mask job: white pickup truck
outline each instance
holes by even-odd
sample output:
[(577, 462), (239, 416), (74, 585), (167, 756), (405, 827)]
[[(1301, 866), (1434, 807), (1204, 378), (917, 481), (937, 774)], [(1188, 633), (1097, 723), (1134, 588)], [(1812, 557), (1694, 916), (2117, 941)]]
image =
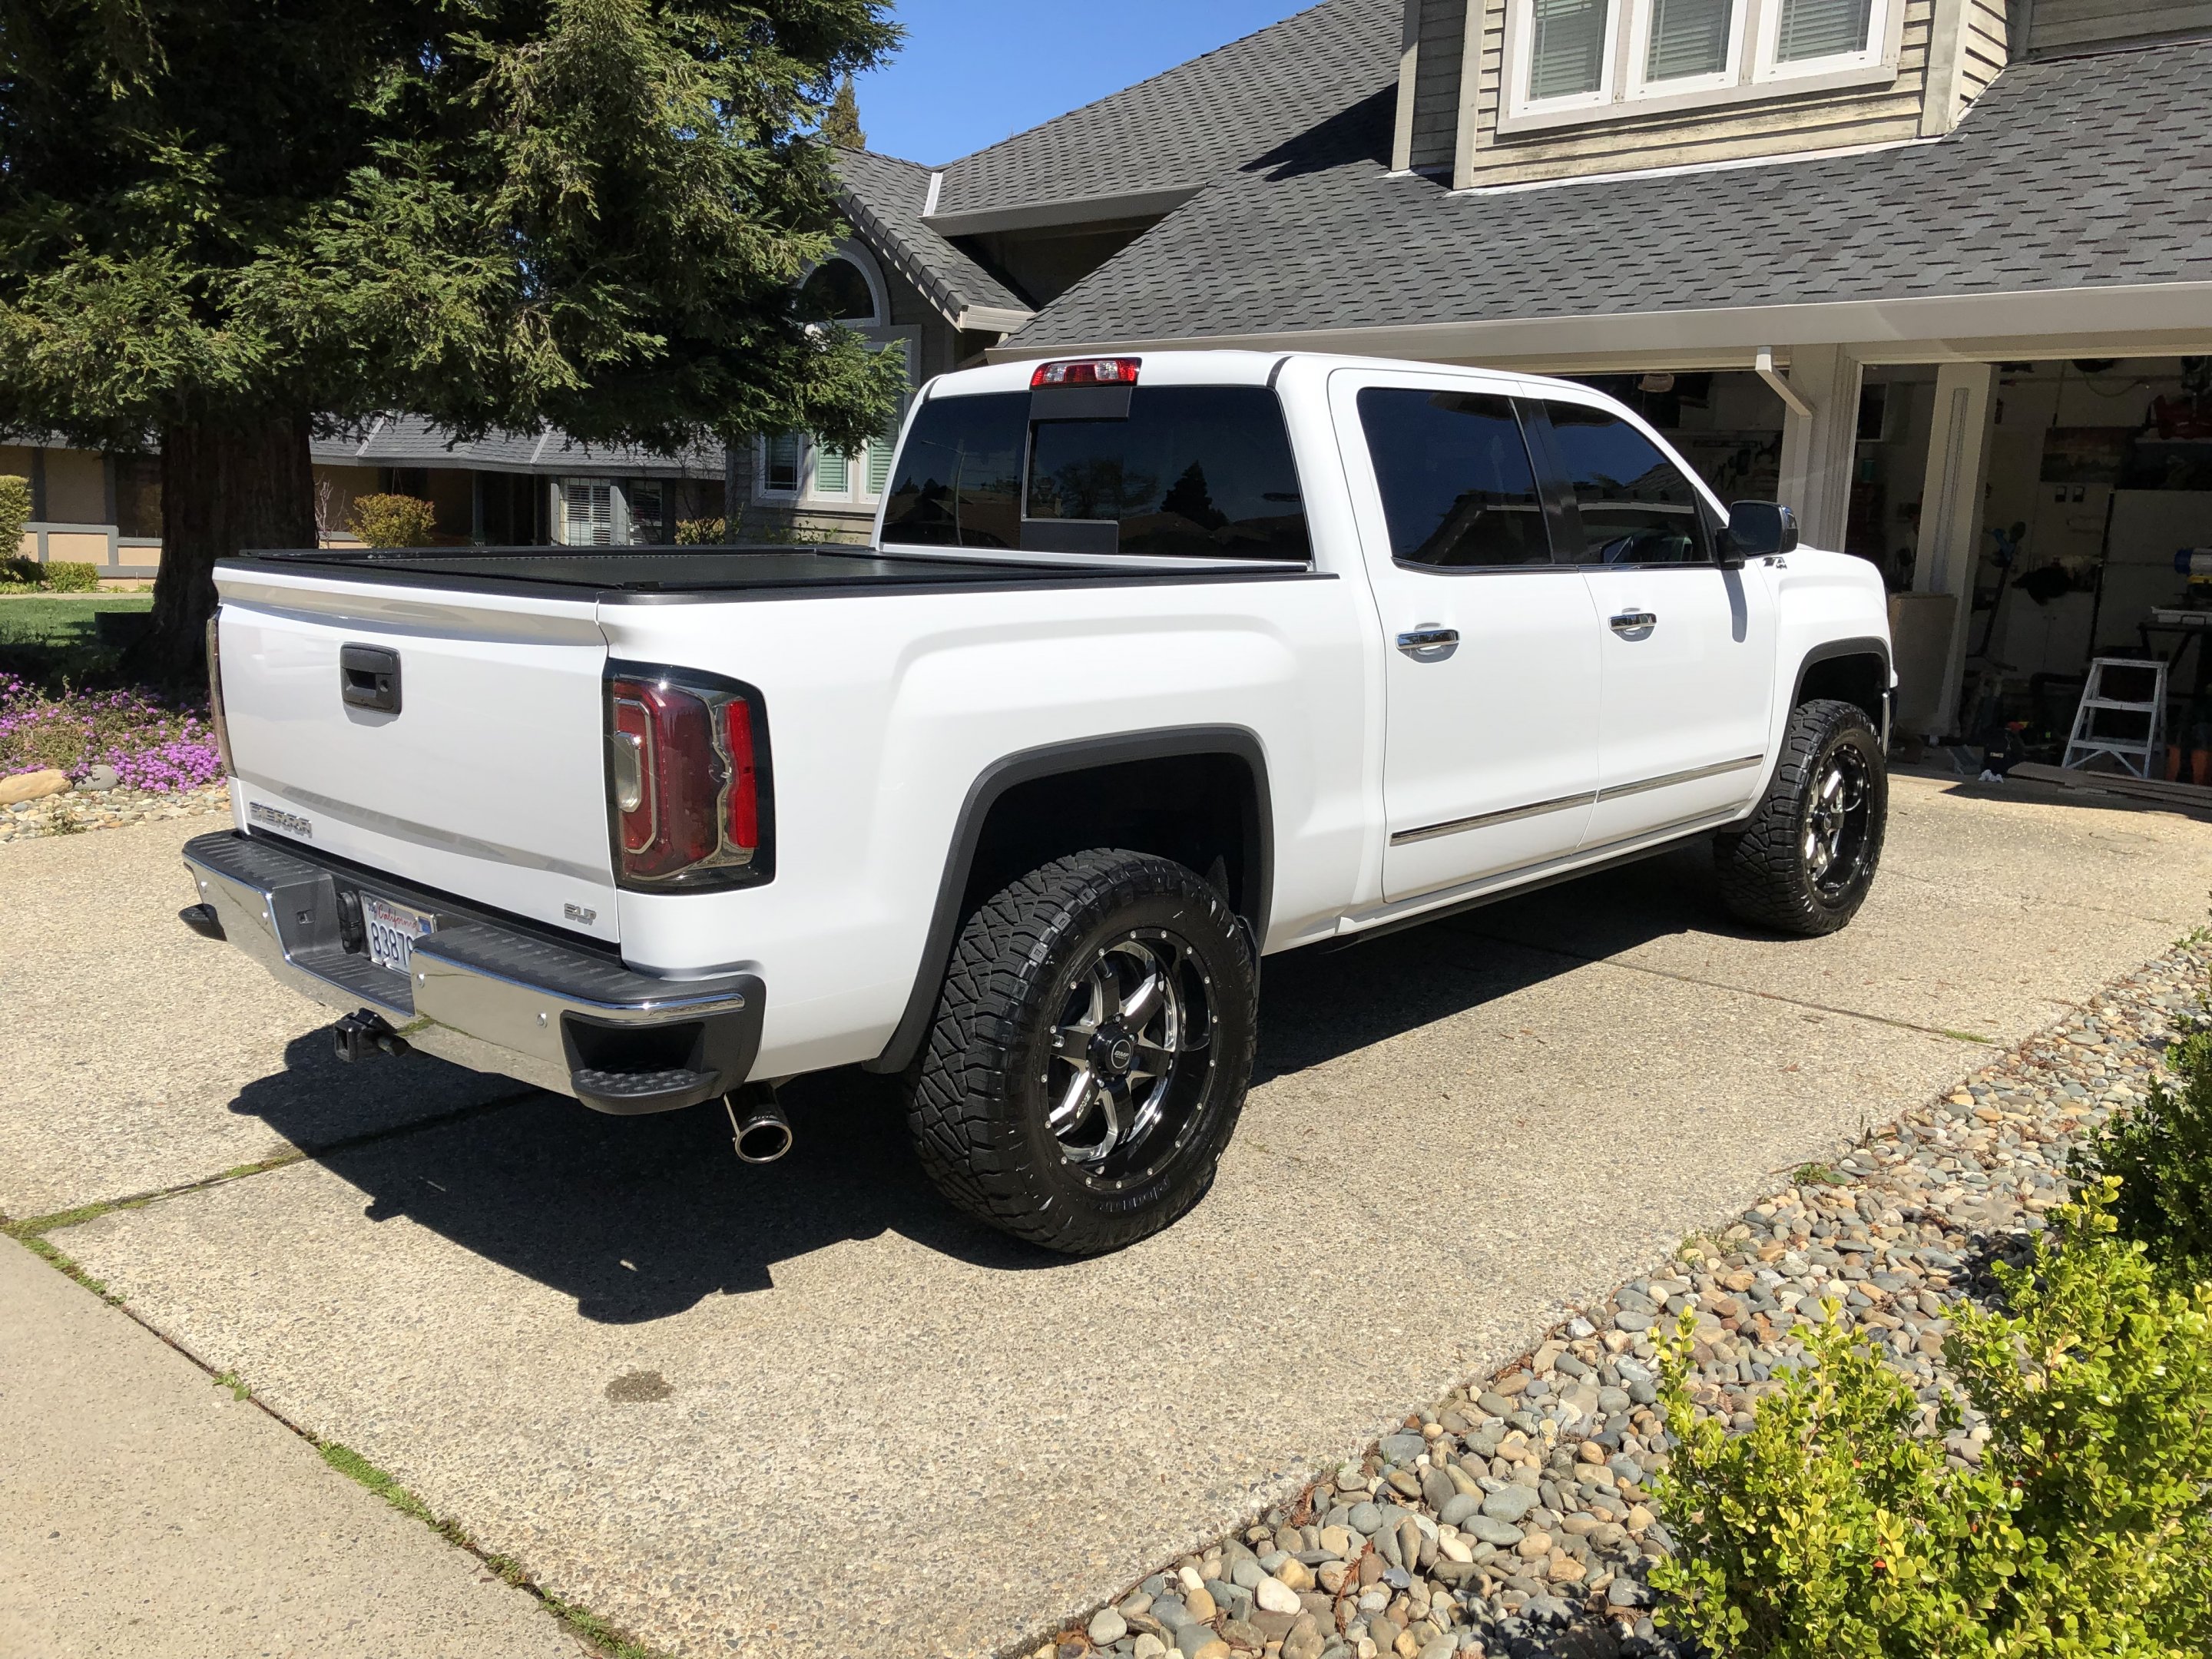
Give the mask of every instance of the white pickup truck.
[(774, 1088), (794, 1074), (850, 1064), (906, 1074), (918, 1156), (947, 1196), (981, 1220), (1057, 1251), (1097, 1253), (1164, 1227), (1202, 1196), (1239, 1114), (1254, 1052), (1259, 957), (1476, 905), (1561, 877), (1707, 836), (1737, 916), (1798, 935), (1842, 927), (1863, 902), (1883, 846), (1890, 655), (1882, 583), (1860, 559), (1802, 549), (1784, 508), (1720, 502), (1635, 415), (1573, 383), (1404, 362), (1202, 351), (988, 367), (933, 380), (909, 412), (872, 548), (489, 549), (273, 553), (223, 562), (210, 654), (236, 823), (185, 848), (202, 898), (184, 917), (345, 1015), (336, 1038), (349, 1056), (414, 1047), (628, 1114), (727, 1101), (742, 1156), (774, 1157), (789, 1140)]

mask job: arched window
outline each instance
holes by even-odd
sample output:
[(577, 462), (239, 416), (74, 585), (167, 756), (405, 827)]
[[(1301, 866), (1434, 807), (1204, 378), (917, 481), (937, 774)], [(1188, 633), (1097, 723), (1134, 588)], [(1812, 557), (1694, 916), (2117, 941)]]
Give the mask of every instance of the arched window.
[(856, 326), (873, 326), (882, 321), (877, 295), (866, 272), (849, 258), (836, 256), (821, 264), (806, 278), (800, 289), (799, 308), (801, 315), (811, 319), (830, 319)]

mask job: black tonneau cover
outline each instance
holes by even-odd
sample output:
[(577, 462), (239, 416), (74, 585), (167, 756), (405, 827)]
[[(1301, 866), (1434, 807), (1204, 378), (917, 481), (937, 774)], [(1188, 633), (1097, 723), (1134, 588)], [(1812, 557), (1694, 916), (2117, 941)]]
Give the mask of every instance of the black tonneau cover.
[(228, 568), (313, 572), (335, 578), (484, 591), (584, 590), (608, 603), (647, 603), (714, 599), (823, 596), (845, 591), (886, 592), (988, 586), (1075, 586), (1307, 577), (1314, 572), (1279, 564), (1196, 565), (1190, 568), (1133, 568), (1105, 561), (1096, 563), (892, 554), (849, 547), (770, 545), (592, 548), (325, 549), (252, 552), (222, 562)]

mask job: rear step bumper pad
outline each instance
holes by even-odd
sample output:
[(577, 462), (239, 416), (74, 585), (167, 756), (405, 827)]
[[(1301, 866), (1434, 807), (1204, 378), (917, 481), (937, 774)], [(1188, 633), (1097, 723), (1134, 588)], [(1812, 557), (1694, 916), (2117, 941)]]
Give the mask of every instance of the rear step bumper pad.
[[(750, 974), (674, 981), (636, 973), (613, 961), (478, 914), (461, 915), (405, 885), (325, 863), (270, 838), (221, 831), (186, 842), (183, 858), (220, 933), (195, 929), (228, 940), (301, 994), (348, 1015), (362, 1010), (380, 1015), (408, 1045), (476, 1070), (501, 1074), (577, 1098), (599, 1110), (628, 1115), (678, 1109), (712, 1098), (744, 1083), (757, 1049), (765, 997), (761, 979)], [(414, 943), (412, 976), (380, 967), (341, 941), (337, 892), (354, 887), (439, 915), (438, 930)]]

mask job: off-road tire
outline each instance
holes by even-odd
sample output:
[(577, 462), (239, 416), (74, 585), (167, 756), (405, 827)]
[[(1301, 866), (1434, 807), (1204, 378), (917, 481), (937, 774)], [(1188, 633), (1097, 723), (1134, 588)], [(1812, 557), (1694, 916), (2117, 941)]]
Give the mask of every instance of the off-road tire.
[[(1800, 705), (1791, 714), (1777, 770), (1749, 819), (1714, 839), (1720, 895), (1732, 915), (1747, 923), (1801, 937), (1818, 937), (1845, 927), (1862, 905), (1878, 866), (1886, 830), (1887, 775), (1880, 736), (1864, 709), (1840, 700), (1816, 700)], [(1849, 880), (1825, 890), (1806, 853), (1818, 789), (1838, 763), (1863, 769), (1867, 794), (1865, 822), (1853, 851), (1854, 866)]]
[[(1050, 1250), (1087, 1256), (1118, 1249), (1170, 1225), (1204, 1196), (1241, 1110), (1252, 1064), (1256, 1023), (1256, 968), (1246, 931), (1217, 889), (1189, 868), (1158, 856), (1122, 850), (1094, 849), (1055, 860), (1010, 883), (969, 915), (956, 943), (928, 1037), (908, 1074), (908, 1123), (922, 1167), (947, 1199), (976, 1220)], [(1203, 969), (1211, 1004), (1210, 1061), (1183, 1129), (1158, 1170), (1138, 1173), (1126, 1190), (1103, 1191), (1068, 1158), (1048, 1122), (1044, 1060), (1071, 975), (1131, 929), (1166, 929), (1188, 947), (1188, 960)]]

